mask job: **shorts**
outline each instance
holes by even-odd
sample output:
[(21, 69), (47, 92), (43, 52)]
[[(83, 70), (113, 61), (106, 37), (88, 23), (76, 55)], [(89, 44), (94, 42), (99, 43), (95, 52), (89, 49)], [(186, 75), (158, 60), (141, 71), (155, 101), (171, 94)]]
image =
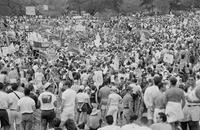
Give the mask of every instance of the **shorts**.
[(31, 113), (24, 113), (26, 114), (22, 114), (22, 120), (21, 124), (22, 126), (26, 126), (27, 124), (31, 125), (33, 122), (33, 114)]
[(0, 109), (0, 117), (1, 127), (3, 127), (10, 126), (9, 121), (8, 112), (4, 109)]
[(54, 110), (42, 110), (41, 114), (41, 118), (42, 122), (49, 123), (49, 126), (52, 127), (53, 125), (53, 121), (56, 116), (56, 112), (55, 114)]
[(75, 115), (75, 109), (72, 107), (68, 108), (64, 108), (63, 112), (61, 114), (61, 121), (64, 122), (68, 119), (73, 119), (74, 121)]
[(22, 119), (22, 117), (21, 113), (16, 111), (17, 110), (11, 110), (10, 113), (10, 121), (12, 125), (15, 121), (16, 124), (20, 124)]

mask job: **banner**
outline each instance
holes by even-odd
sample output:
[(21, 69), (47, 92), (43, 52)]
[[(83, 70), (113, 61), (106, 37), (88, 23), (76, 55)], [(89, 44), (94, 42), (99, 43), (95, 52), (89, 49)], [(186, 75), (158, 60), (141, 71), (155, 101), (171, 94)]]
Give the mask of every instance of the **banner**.
[(33, 6), (27, 6), (26, 9), (26, 15), (36, 15), (35, 7)]
[(43, 10), (48, 10), (48, 5), (43, 5)]

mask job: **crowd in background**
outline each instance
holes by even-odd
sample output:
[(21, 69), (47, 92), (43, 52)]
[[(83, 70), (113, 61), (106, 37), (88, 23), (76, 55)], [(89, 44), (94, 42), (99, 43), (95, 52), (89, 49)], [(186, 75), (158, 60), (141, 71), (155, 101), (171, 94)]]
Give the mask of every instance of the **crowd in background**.
[(118, 16), (107, 19), (103, 19), (87, 15), (79, 16), (66, 16), (55, 18), (51, 18), (39, 16), (29, 17), (25, 16), (1, 18), (0, 38), (1, 42), (0, 63), (0, 122), (2, 128), (6, 130), (25, 130), (38, 129), (45, 130), (49, 129), (60, 130), (64, 129), (71, 130), (85, 129), (94, 130), (172, 130), (180, 129), (185, 130), (199, 130), (200, 112), (200, 65), (199, 60), (200, 48), (199, 44), (200, 40), (200, 14), (197, 12), (182, 12), (178, 15), (144, 16), (137, 14), (130, 16)]

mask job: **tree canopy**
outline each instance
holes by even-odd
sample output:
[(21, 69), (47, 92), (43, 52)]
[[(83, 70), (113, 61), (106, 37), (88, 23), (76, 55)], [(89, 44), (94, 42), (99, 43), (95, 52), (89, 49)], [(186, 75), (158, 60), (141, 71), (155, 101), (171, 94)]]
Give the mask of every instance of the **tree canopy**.
[(196, 7), (200, 6), (200, 0), (0, 0), (0, 15), (21, 15), (25, 14), (25, 6), (33, 6), (44, 5), (49, 5), (49, 10), (53, 12), (53, 11), (61, 13), (60, 14), (66, 10), (66, 9), (71, 10), (75, 10), (79, 12), (84, 11), (85, 11), (93, 15), (97, 12), (103, 12), (106, 10), (112, 10), (118, 13), (121, 12), (132, 12), (145, 9), (152, 10), (150, 9), (156, 8), (162, 12), (169, 13), (167, 12), (171, 9), (188, 9), (192, 7)]

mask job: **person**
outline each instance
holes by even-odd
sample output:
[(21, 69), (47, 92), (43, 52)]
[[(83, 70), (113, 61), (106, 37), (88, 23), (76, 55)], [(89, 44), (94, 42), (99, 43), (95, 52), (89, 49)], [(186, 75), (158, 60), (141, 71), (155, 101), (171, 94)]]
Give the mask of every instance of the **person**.
[(182, 90), (176, 86), (177, 82), (177, 81), (176, 77), (173, 77), (173, 75), (170, 79), (170, 88), (167, 90), (165, 94), (166, 98), (166, 110), (165, 112), (167, 116), (167, 120), (169, 124), (170, 122), (172, 126), (172, 130), (175, 130), (176, 128), (176, 126), (177, 122), (178, 122), (184, 118), (183, 108), (185, 105), (185, 96), (183, 90)]
[(153, 99), (154, 113), (154, 123), (157, 123), (157, 117), (158, 113), (163, 112), (165, 112), (166, 102), (165, 94), (163, 93), (167, 90), (166, 89), (164, 85), (165, 84), (161, 82), (161, 83), (158, 84), (159, 89), (159, 93), (158, 93), (156, 98)]
[(76, 72), (74, 72), (72, 73), (73, 77), (73, 81), (74, 79), (73, 84), (71, 88), (75, 91), (76, 91), (76, 94), (80, 89), (80, 85), (81, 87), (80, 82), (80, 74)]
[(90, 99), (88, 94), (84, 92), (85, 87), (82, 85), (81, 84), (79, 91), (76, 96), (77, 111), (78, 113), (77, 118), (78, 119), (76, 120), (78, 125), (81, 121), (82, 124), (83, 122), (86, 123), (86, 119), (85, 121), (87, 114), (87, 104), (90, 104), (89, 98)]
[(98, 93), (98, 96), (100, 100), (100, 105), (102, 113), (102, 117), (104, 121), (106, 113), (107, 109), (106, 106), (108, 101), (108, 97), (111, 91), (111, 87), (110, 89), (109, 84), (110, 83), (108, 79), (107, 81), (103, 82), (105, 83), (103, 87), (101, 88), (100, 89)]
[(108, 115), (107, 114), (106, 119), (107, 126), (104, 126), (104, 127), (97, 129), (100, 130), (120, 130), (120, 127), (117, 126), (113, 124), (114, 122), (113, 116), (112, 115)]
[(27, 88), (24, 89), (24, 94), (25, 96), (20, 99), (17, 104), (18, 108), (18, 111), (22, 114), (21, 129), (24, 130), (30, 130), (32, 129), (33, 119), (33, 112), (36, 110), (35, 105), (35, 101), (31, 98), (29, 97), (30, 93), (30, 90)]
[(121, 127), (121, 130), (138, 130), (136, 129), (140, 127), (136, 122), (138, 118), (138, 116), (136, 115), (131, 115), (130, 118), (130, 123), (127, 124)]
[(161, 84), (162, 79), (163, 78), (158, 75), (154, 76), (154, 85), (147, 88), (144, 93), (144, 102), (147, 108), (148, 118), (148, 119), (151, 125), (153, 122), (153, 114), (154, 116), (153, 111), (154, 111), (153, 104), (153, 100), (157, 97), (159, 93), (159, 89), (158, 86), (160, 82)]
[(7, 111), (10, 106), (12, 105), (9, 95), (3, 91), (4, 87), (4, 84), (2, 83), (0, 83), (0, 100), (1, 98), (0, 103), (0, 116), (1, 128), (5, 129), (3, 130), (8, 130), (10, 129), (10, 125), (9, 120), (8, 111)]
[(53, 127), (55, 127), (51, 130), (62, 130), (61, 126), (60, 128), (61, 120), (58, 118), (54, 118), (53, 123)]
[(116, 125), (117, 123), (117, 116), (119, 108), (119, 106), (122, 100), (121, 96), (118, 94), (117, 93), (117, 88), (116, 86), (112, 86), (111, 91), (111, 92), (108, 98), (108, 102), (107, 106), (108, 110), (107, 115), (111, 115), (113, 116), (114, 122), (113, 124)]
[(55, 118), (56, 114), (54, 110), (57, 106), (57, 102), (56, 97), (53, 93), (53, 85), (51, 83), (47, 82), (44, 86), (45, 91), (39, 95), (38, 99), (40, 106), (39, 104), (41, 111), (41, 119), (42, 123), (41, 128), (42, 130), (46, 130), (47, 129), (47, 125), (49, 125), (49, 128), (52, 128), (53, 126), (53, 119)]
[(20, 114), (17, 110), (17, 105), (18, 101), (25, 95), (23, 93), (18, 91), (19, 87), (17, 83), (13, 83), (15, 84), (12, 84), (12, 92), (8, 94), (10, 98), (12, 104), (9, 109), (10, 109), (10, 120), (11, 128), (9, 129), (14, 130), (14, 123), (16, 126), (16, 130), (20, 130), (21, 116), (21, 112)]
[(158, 113), (158, 114), (156, 118), (157, 118), (157, 123), (152, 124), (150, 128), (153, 130), (172, 130), (171, 125), (167, 123), (167, 115), (166, 117), (165, 113), (162, 112)]
[(191, 84), (189, 88), (188, 89), (186, 96), (186, 106), (184, 108), (184, 115), (188, 115), (185, 117), (184, 118), (184, 122), (181, 122), (181, 126), (183, 130), (186, 130), (188, 126), (190, 130), (197, 130), (199, 129), (200, 113), (200, 100), (196, 95), (195, 93), (197, 88), (199, 84), (195, 84), (199, 82), (195, 82), (194, 76), (193, 78), (192, 76), (188, 78), (189, 82), (192, 82), (189, 84)]
[(73, 119), (67, 119), (65, 123), (64, 124), (65, 128), (68, 130), (78, 130), (75, 123)]
[(63, 84), (66, 89), (63, 93), (62, 96), (61, 114), (61, 126), (64, 126), (64, 124), (66, 121), (66, 120), (70, 119), (74, 120), (75, 118), (75, 106), (76, 94), (76, 90), (75, 92), (72, 88), (71, 90), (72, 83), (71, 85), (71, 81), (67, 80), (67, 82), (66, 80), (64, 84)]
[(133, 90), (132, 87), (128, 86), (126, 89), (126, 91), (127, 91), (125, 96), (124, 96), (122, 101), (123, 107), (123, 119), (126, 124), (129, 124), (130, 122), (130, 117), (132, 116), (133, 110), (133, 99), (131, 95)]
[(147, 125), (149, 124), (148, 119), (146, 116), (142, 116), (140, 119), (140, 127), (135, 129), (139, 130), (153, 130)]
[(96, 129), (100, 128), (102, 122), (101, 111), (97, 109), (98, 105), (94, 103), (93, 105), (92, 103), (93, 110), (92, 108), (92, 113), (89, 115), (87, 125), (89, 128), (89, 130), (98, 130)]

